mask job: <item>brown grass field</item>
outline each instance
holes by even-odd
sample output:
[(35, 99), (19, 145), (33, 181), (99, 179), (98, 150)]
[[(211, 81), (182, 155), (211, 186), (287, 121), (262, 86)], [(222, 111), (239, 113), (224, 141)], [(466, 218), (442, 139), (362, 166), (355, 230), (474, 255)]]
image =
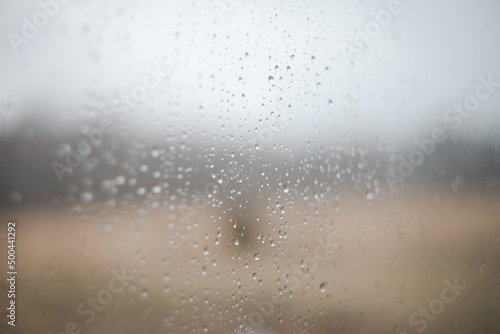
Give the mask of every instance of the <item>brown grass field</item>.
[[(2, 333), (60, 333), (68, 322), (75, 321), (82, 333), (234, 333), (239, 324), (255, 311), (263, 315), (263, 323), (254, 330), (258, 333), (417, 333), (418, 327), (409, 324), (409, 315), (439, 298), (447, 280), (456, 280), (468, 288), (427, 326), (425, 333), (475, 333), (498, 334), (500, 330), (500, 208), (497, 195), (470, 192), (466, 194), (442, 193), (438, 199), (424, 192), (402, 193), (368, 201), (361, 195), (345, 194), (320, 202), (297, 200), (281, 212), (280, 204), (267, 206), (265, 202), (257, 202), (252, 210), (236, 210), (230, 207), (204, 209), (187, 221), (180, 221), (178, 210), (148, 208), (145, 204), (130, 204), (121, 208), (106, 208), (105, 203), (93, 203), (76, 214), (74, 208), (24, 206), (1, 212), (2, 227), (13, 217), (17, 222), (17, 316), (15, 329), (6, 325), (5, 312), (0, 327)], [(88, 324), (76, 311), (78, 305), (107, 287), (114, 270), (124, 268), (135, 278), (122, 292), (114, 294), (112, 300)], [(334, 245), (327, 258), (312, 263), (305, 258), (314, 258), (314, 251), (329, 234)], [(282, 294), (280, 306), (270, 302), (276, 288)], [(6, 305), (6, 280), (2, 279), (2, 310)], [(252, 301), (271, 304), (273, 309), (260, 310)], [(6, 245), (3, 237), (1, 262), (6, 263)]]

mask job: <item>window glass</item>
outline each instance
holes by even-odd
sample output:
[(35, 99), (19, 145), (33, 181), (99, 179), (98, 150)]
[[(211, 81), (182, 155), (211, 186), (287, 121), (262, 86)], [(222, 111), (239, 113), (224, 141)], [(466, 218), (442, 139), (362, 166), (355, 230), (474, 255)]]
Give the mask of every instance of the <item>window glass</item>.
[(500, 6), (499, 1), (441, 1), (375, 0), (368, 1), (118, 0), (17, 0), (0, 4), (0, 140), (0, 216), (2, 333), (346, 333), (413, 333), (498, 334), (500, 329), (500, 49), (498, 41)]

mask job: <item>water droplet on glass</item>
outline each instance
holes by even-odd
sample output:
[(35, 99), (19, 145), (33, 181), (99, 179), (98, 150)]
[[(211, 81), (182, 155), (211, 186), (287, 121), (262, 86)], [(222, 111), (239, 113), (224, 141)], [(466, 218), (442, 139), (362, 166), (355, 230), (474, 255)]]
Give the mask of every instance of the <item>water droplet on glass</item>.
[(116, 185), (122, 185), (124, 184), (126, 180), (125, 176), (121, 175), (115, 178), (115, 181)]
[(369, 191), (367, 191), (366, 194), (366, 199), (369, 200), (373, 200), (375, 198), (375, 194), (373, 192)]
[(85, 203), (88, 203), (92, 201), (94, 197), (92, 193), (90, 192), (82, 192), (80, 196), (81, 201)]
[(22, 196), (20, 192), (16, 191), (15, 191), (11, 193), (9, 197), (10, 197), (10, 200), (14, 203), (20, 203), (22, 200)]

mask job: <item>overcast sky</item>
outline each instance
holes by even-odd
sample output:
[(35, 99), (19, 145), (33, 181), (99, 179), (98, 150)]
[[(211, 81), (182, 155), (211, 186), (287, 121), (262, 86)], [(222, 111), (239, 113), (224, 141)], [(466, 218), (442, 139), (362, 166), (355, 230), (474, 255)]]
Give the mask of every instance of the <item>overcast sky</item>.
[[(236, 1), (69, 1), (26, 43), (19, 44), (17, 53), (13, 50), (10, 32), (22, 36), (23, 16), (33, 22), (33, 16), (42, 9), (37, 1), (3, 1), (0, 7), (0, 87), (2, 134), (14, 134), (31, 112), (42, 113), (49, 128), (62, 134), (75, 130), (73, 125), (95, 121), (113, 112), (111, 103), (123, 94), (128, 94), (148, 76), (147, 68), (161, 66), (168, 75), (158, 88), (148, 91), (147, 99), (119, 125), (141, 138), (163, 138), (167, 131), (185, 132), (195, 137), (205, 131), (206, 136), (238, 137), (258, 128), (272, 128), (280, 139), (290, 141), (327, 141), (346, 135), (377, 134), (390, 139), (411, 139), (423, 136), (437, 126), (447, 127), (442, 120), (443, 111), (473, 92), (478, 84), (477, 76), (491, 74), (500, 81), (500, 19), (500, 2), (495, 0), (419, 1), (401, 0), (401, 8), (359, 54), (345, 56), (340, 45), (354, 44), (357, 31), (375, 20), (370, 12), (388, 9), (389, 1), (255, 1), (250, 2)], [(487, 135), (497, 123), (500, 101), (500, 92), (482, 103), (475, 116), (468, 119), (459, 130), (465, 132), (477, 129)], [(281, 122), (285, 112), (295, 116), (291, 122)]]

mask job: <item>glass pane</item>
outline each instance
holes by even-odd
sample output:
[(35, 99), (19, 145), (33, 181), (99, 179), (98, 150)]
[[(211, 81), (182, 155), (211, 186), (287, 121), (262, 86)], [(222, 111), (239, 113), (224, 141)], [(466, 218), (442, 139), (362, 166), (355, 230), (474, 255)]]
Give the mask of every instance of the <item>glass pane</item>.
[(5, 2), (1, 6), (0, 76), (0, 237), (2, 333), (255, 333), (496, 334), (500, 332), (500, 49), (498, 41), (500, 6), (499, 1), (411, 1), (407, 0), (337, 1), (190, 0), (151, 1), (20, 0)]

